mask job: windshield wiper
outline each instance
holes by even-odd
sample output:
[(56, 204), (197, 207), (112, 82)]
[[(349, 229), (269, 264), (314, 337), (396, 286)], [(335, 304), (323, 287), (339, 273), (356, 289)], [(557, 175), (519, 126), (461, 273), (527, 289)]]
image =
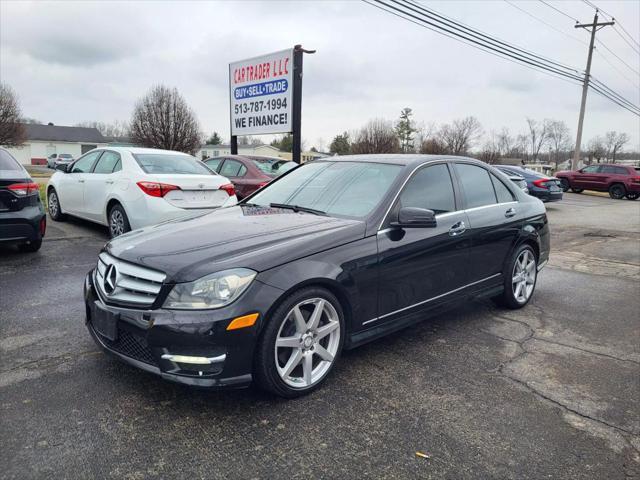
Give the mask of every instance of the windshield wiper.
[(327, 214), (326, 212), (319, 210), (301, 206), (288, 204), (274, 203), (270, 203), (270, 207), (276, 208), (289, 209), (293, 210), (295, 212), (299, 212), (299, 211), (313, 214), (326, 216)]

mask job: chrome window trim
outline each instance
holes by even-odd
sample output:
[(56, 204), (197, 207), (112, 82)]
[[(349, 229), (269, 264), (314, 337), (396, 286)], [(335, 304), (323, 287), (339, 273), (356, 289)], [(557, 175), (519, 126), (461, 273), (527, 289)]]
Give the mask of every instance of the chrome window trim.
[(365, 325), (375, 321), (380, 320), (387, 317), (395, 314), (430, 302), (464, 289), (489, 280), (496, 277), (502, 275), (502, 273), (497, 273), (485, 278), (460, 287), (431, 298), (422, 301), (411, 305), (388, 313), (366, 321), (361, 324)]

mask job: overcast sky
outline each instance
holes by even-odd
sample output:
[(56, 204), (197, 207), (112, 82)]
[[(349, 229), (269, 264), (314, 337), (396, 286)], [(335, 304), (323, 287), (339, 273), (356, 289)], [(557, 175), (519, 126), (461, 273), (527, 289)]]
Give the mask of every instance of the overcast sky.
[[(307, 148), (323, 141), (325, 148), (336, 133), (356, 128), (374, 116), (395, 120), (403, 107), (412, 107), (416, 121), (444, 123), (470, 114), (478, 117), (487, 132), (507, 125), (513, 133), (525, 132), (525, 117), (563, 119), (575, 133), (582, 88), (497, 58), (437, 34), (358, 1), (257, 2), (153, 1), (129, 2), (24, 2), (0, 0), (0, 80), (12, 86), (19, 94), (24, 115), (59, 125), (71, 125), (83, 121), (129, 120), (135, 101), (157, 82), (178, 88), (197, 114), (204, 132), (218, 131), (227, 142), (229, 138), (228, 63), (300, 44), (318, 52), (304, 57), (303, 134)], [(442, 13), (529, 50), (583, 70), (586, 63), (588, 32), (573, 28), (572, 21), (537, 1), (517, 1), (518, 6), (565, 33), (561, 34), (503, 1), (431, 1), (423, 3)], [(609, 130), (626, 131), (633, 140), (626, 148), (640, 150), (640, 119), (590, 90), (583, 141)], [(597, 49), (615, 68), (595, 53), (592, 74), (636, 104), (640, 104), (640, 77), (603, 48)], [(594, 0), (638, 40), (640, 28), (640, 1), (618, 1)], [(597, 37), (636, 71), (640, 71), (640, 57), (608, 26)], [(585, 23), (593, 18), (593, 10), (581, 1), (550, 1), (554, 5)]]

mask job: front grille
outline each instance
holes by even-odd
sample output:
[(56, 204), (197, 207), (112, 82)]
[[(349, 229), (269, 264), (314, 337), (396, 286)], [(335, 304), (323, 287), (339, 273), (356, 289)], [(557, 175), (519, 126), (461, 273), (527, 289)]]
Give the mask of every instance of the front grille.
[(101, 340), (108, 348), (126, 356), (151, 365), (157, 366), (157, 363), (153, 355), (151, 350), (148, 346), (146, 339), (128, 331), (118, 328), (117, 337), (116, 341), (112, 341), (99, 334)]
[(103, 251), (99, 256), (96, 272), (96, 285), (101, 295), (108, 303), (112, 303), (142, 308), (151, 307), (160, 291), (162, 284), (166, 277), (164, 273), (120, 260)]

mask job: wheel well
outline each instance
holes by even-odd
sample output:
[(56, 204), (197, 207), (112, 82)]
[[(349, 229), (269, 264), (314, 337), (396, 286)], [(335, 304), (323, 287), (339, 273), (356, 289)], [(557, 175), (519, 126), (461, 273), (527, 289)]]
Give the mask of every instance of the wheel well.
[(110, 211), (113, 206), (118, 205), (122, 206), (120, 202), (119, 201), (115, 199), (111, 199), (107, 204), (106, 209), (105, 216), (108, 220), (108, 216)]
[[(343, 290), (333, 282), (327, 279), (315, 278), (317, 279), (311, 279), (298, 284), (284, 292), (271, 306), (265, 314), (265, 319), (271, 318), (272, 314), (289, 295), (294, 292), (303, 288), (312, 287), (319, 287), (324, 288), (336, 296), (342, 308), (344, 315), (346, 333), (350, 332), (353, 315), (351, 303)], [(265, 328), (263, 324), (261, 328)]]
[(625, 183), (619, 182), (612, 182), (609, 186), (608, 188), (610, 189), (614, 186), (618, 185), (621, 186), (626, 192), (626, 188), (624, 184)]
[(536, 262), (538, 262), (540, 253), (538, 244), (532, 239), (528, 239), (523, 242), (523, 245), (527, 245), (531, 247), (533, 250), (536, 257)]

